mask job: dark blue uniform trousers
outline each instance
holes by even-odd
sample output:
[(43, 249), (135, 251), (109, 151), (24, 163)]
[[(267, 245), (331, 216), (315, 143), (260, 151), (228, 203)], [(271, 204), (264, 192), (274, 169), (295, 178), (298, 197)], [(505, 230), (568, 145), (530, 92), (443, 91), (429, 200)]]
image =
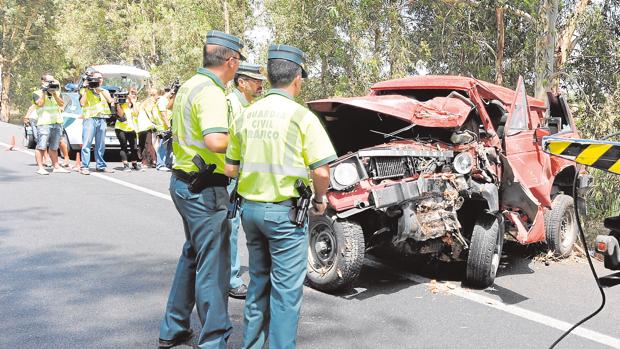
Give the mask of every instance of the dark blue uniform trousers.
[(197, 194), (191, 193), (184, 182), (172, 175), (170, 185), (170, 193), (173, 201), (183, 220), (186, 240), (179, 260), (166, 308), (165, 314), (160, 326), (160, 338), (169, 340), (189, 330), (190, 326), (190, 316), (195, 304), (198, 315), (203, 325), (198, 341), (199, 348), (226, 348), (226, 342), (232, 331), (232, 326), (228, 314), (228, 294), (230, 274), (230, 224), (226, 217), (228, 198), (226, 187), (217, 187), (207, 188)]
[(269, 337), (269, 348), (285, 349), (296, 348), (296, 336), (303, 292), (303, 283), (306, 275), (307, 259), (307, 226), (298, 227), (290, 222), (288, 214), (290, 207), (278, 204), (244, 201), (241, 210), (241, 219), (246, 237), (249, 256), (249, 271), (250, 279), (244, 313), (245, 330), (243, 338), (243, 348), (261, 349)]

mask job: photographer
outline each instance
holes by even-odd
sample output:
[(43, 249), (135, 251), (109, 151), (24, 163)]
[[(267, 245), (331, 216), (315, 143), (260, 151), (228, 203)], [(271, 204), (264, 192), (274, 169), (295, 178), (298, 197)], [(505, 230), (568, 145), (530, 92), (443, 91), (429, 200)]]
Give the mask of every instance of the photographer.
[(108, 168), (103, 158), (105, 150), (105, 143), (106, 121), (110, 116), (111, 112), (108, 104), (113, 104), (113, 99), (108, 91), (102, 88), (103, 82), (103, 77), (101, 73), (95, 71), (87, 74), (84, 80), (84, 86), (80, 91), (80, 103), (82, 107), (83, 131), (82, 136), (81, 163), (81, 173), (85, 175), (89, 175), (90, 154), (93, 138), (95, 142), (95, 148), (96, 170), (99, 172), (115, 172)]
[(38, 167), (37, 173), (41, 175), (49, 175), (43, 165), (43, 159), (47, 149), (53, 168), (53, 173), (70, 173), (58, 164), (58, 151), (62, 130), (62, 125), (63, 121), (60, 109), (64, 106), (64, 102), (60, 95), (60, 84), (52, 75), (44, 74), (41, 78), (41, 89), (33, 92), (33, 100), (37, 117), (37, 141), (35, 157)]
[(123, 171), (130, 172), (131, 168), (129, 167), (128, 160), (130, 160), (134, 169), (138, 170), (137, 159), (138, 161), (138, 156), (136, 146), (136, 131), (134, 123), (134, 118), (137, 114), (137, 90), (132, 87), (126, 96), (120, 93), (115, 95), (115, 102), (114, 102), (118, 118), (115, 124), (115, 132), (119, 141), (121, 149), (120, 154), (123, 165)]

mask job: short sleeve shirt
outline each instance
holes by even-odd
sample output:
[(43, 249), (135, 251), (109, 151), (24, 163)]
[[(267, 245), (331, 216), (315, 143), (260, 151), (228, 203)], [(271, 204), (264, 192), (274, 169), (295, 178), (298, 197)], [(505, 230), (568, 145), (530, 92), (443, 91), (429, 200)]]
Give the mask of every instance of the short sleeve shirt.
[(247, 108), (240, 118), (234, 120), (229, 131), (230, 138), (226, 156), (227, 163), (240, 165), (238, 192), (241, 196), (249, 200), (263, 202), (279, 202), (299, 195), (294, 188), (294, 183), (298, 178), (308, 183), (308, 169), (313, 170), (337, 159), (335, 151), (327, 134), (319, 120), (311, 111), (295, 102), (291, 96), (280, 90), (271, 90), (265, 97)]
[(224, 155), (209, 151), (204, 143), (204, 136), (213, 133), (228, 133), (228, 126), (229, 108), (225, 93), (224, 86), (220, 79), (208, 69), (200, 68), (196, 74), (181, 86), (176, 96), (172, 114), (173, 151), (176, 158), (174, 168), (189, 172), (197, 171), (197, 166), (191, 161), (197, 153), (204, 159), (206, 163), (216, 165), (215, 173), (223, 174), (224, 160)]

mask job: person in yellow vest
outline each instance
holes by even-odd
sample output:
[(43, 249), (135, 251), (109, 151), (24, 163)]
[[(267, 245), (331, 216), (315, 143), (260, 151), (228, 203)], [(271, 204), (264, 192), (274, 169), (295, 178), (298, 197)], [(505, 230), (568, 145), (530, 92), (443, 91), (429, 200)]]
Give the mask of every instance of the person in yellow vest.
[[(262, 75), (259, 65), (247, 63), (240, 63), (240, 65), (234, 80), (234, 87), (227, 97), (231, 106), (231, 120), (240, 117), (243, 111), (262, 93), (263, 81), (267, 79)], [(237, 245), (240, 217), (238, 213), (231, 220), (231, 274), (229, 296), (238, 299), (245, 299), (247, 292), (247, 287), (243, 282), (240, 276), (240, 259)], [(232, 179), (228, 187), (229, 194), (233, 191), (236, 186), (236, 179)]]
[(64, 106), (64, 102), (60, 95), (60, 83), (51, 75), (45, 74), (41, 77), (42, 85), (41, 89), (33, 92), (33, 101), (37, 118), (36, 124), (37, 130), (36, 160), (38, 167), (37, 173), (41, 175), (49, 175), (49, 172), (44, 168), (43, 163), (45, 152), (47, 151), (51, 160), (53, 169), (52, 173), (71, 173), (59, 165), (58, 158), (58, 151), (60, 140), (62, 136), (62, 127), (63, 119), (61, 114), (61, 110)]
[(115, 131), (121, 147), (120, 155), (123, 166), (123, 171), (127, 172), (131, 172), (129, 165), (130, 160), (134, 169), (138, 169), (137, 165), (138, 155), (136, 145), (136, 131), (134, 123), (134, 116), (138, 113), (137, 96), (137, 89), (132, 87), (128, 92), (127, 102), (122, 104), (117, 104), (116, 107), (118, 118), (115, 124)]
[(142, 162), (139, 168), (143, 168), (151, 165), (156, 159), (156, 155), (152, 140), (152, 136), (159, 122), (159, 117), (156, 102), (158, 91), (155, 89), (149, 89), (148, 96), (140, 105), (140, 109), (136, 121), (136, 131), (138, 135), (138, 144), (139, 152)]
[(326, 208), (325, 196), (329, 183), (329, 163), (337, 158), (330, 140), (319, 119), (305, 107), (295, 102), (294, 97), (299, 95), (302, 83), (302, 78), (306, 77), (303, 52), (295, 47), (286, 45), (271, 45), (268, 51), (267, 75), (272, 88), (265, 96), (248, 107), (240, 118), (233, 120), (230, 127), (225, 172), (230, 177), (238, 177), (237, 193), (241, 198), (241, 219), (246, 237), (249, 256), (249, 268), (250, 280), (245, 304), (243, 348), (262, 348), (268, 339), (270, 348), (295, 348), (298, 322), (306, 273), (308, 244), (307, 219), (303, 219), (300, 226), (290, 218), (300, 194), (294, 184), (299, 180), (307, 184), (311, 178), (314, 191), (311, 214), (323, 214)]
[(108, 105), (113, 103), (113, 99), (108, 91), (102, 88), (103, 82), (103, 77), (101, 73), (97, 72), (92, 72), (93, 83), (88, 85), (80, 90), (80, 103), (82, 107), (83, 130), (82, 135), (81, 164), (81, 173), (85, 175), (89, 175), (90, 155), (93, 139), (95, 142), (95, 150), (96, 170), (99, 172), (115, 172), (108, 168), (104, 159), (105, 145), (106, 121), (111, 116), (111, 111)]
[(182, 218), (186, 238), (179, 261), (160, 328), (159, 348), (170, 348), (191, 339), (190, 318), (194, 304), (203, 325), (198, 340), (198, 348), (227, 348), (227, 341), (232, 331), (232, 325), (228, 315), (228, 292), (230, 276), (230, 226), (226, 216), (229, 197), (226, 188), (230, 180), (224, 174), (224, 154), (228, 141), (228, 129), (229, 109), (225, 93), (225, 84), (233, 79), (241, 60), (245, 59), (241, 53), (242, 45), (240, 39), (224, 32), (211, 30), (207, 33), (203, 53), (203, 67), (199, 68), (196, 74), (182, 85), (177, 93), (172, 111), (172, 125), (173, 151), (176, 157), (173, 167), (169, 190), (174, 204)]
[(169, 91), (160, 90), (160, 92), (156, 102), (157, 110), (160, 117), (160, 123), (158, 127), (153, 141), (157, 156), (156, 166), (156, 170), (168, 172), (171, 168), (171, 163), (170, 159), (172, 149), (171, 144), (170, 121), (168, 110), (169, 101)]

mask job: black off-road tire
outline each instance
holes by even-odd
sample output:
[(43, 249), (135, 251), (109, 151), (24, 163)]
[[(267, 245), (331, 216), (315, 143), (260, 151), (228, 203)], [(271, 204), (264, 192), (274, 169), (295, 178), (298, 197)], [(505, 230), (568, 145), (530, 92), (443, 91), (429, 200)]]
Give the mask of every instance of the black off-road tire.
[(468, 286), (478, 288), (485, 288), (492, 285), (494, 282), (500, 261), (503, 243), (503, 229), (499, 225), (503, 223), (499, 218), (493, 215), (485, 213), (480, 213), (475, 223), (472, 234), (466, 268), (466, 276), (465, 281)]
[[(309, 228), (308, 267), (306, 282), (308, 286), (323, 292), (332, 292), (350, 288), (359, 275), (363, 263), (365, 250), (364, 237), (361, 226), (353, 221), (343, 220), (333, 220), (325, 215), (310, 217)], [(319, 249), (321, 247), (328, 247)]]
[(574, 199), (568, 195), (560, 194), (555, 197), (552, 203), (551, 210), (545, 214), (545, 227), (546, 239), (548, 247), (553, 252), (556, 257), (566, 257), (570, 254), (577, 239), (577, 230), (576, 219), (574, 209)]

